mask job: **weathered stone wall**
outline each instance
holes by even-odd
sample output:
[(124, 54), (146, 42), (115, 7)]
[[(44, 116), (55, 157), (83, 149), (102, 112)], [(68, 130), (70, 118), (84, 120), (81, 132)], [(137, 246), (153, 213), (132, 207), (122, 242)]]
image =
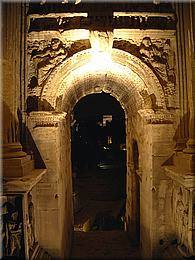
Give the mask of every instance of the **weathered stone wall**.
[[(70, 111), (80, 98), (89, 94), (104, 91), (116, 97), (125, 109), (127, 120), (127, 200), (126, 209), (127, 229), (132, 239), (136, 236), (139, 211), (140, 211), (140, 231), (142, 252), (144, 257), (158, 256), (175, 237), (172, 201), (172, 182), (164, 173), (162, 166), (167, 159), (172, 155), (175, 140), (180, 136), (184, 139), (189, 133), (184, 121), (189, 118), (187, 100), (187, 85), (191, 84), (191, 78), (190, 65), (186, 62), (182, 62), (186, 52), (188, 58), (191, 55), (183, 45), (182, 50), (182, 56), (179, 51), (180, 45), (183, 41), (188, 47), (188, 40), (177, 33), (178, 40), (176, 43), (175, 32), (175, 27), (170, 27), (165, 30), (158, 29), (142, 30), (138, 28), (114, 28), (111, 38), (106, 39), (113, 42), (112, 59), (112, 66), (95, 70), (91, 64), (90, 69), (85, 66), (86, 61), (90, 59), (89, 43), (91, 36), (95, 36), (94, 31), (85, 31), (84, 35), (81, 31), (66, 28), (59, 37), (59, 28), (61, 24), (57, 25), (56, 31), (51, 31), (47, 26), (47, 34), (43, 33), (40, 26), (38, 33), (35, 29), (36, 22), (32, 21), (29, 37), (29, 63), (35, 67), (37, 81), (34, 85), (30, 82), (34, 74), (29, 72), (29, 86), (28, 90), (29, 96), (35, 96), (47, 102), (51, 109)], [(139, 154), (139, 170), (135, 169), (133, 162), (133, 152), (132, 145), (135, 140), (138, 144)], [(73, 32), (78, 32), (76, 41), (85, 40), (83, 48), (72, 51), (75, 39)], [(166, 17), (174, 26), (175, 17), (173, 13)], [(49, 65), (41, 62), (49, 52), (50, 56)], [(183, 35), (184, 28), (181, 18), (178, 24), (179, 29)], [(125, 67), (127, 73), (118, 71), (121, 66)], [(179, 122), (176, 113), (183, 117)], [(53, 46), (55, 34), (58, 39)], [(119, 66), (114, 70), (114, 62)], [(148, 117), (147, 113), (152, 114), (152, 118)], [(47, 18), (41, 17), (43, 22)], [(63, 38), (62, 34), (68, 36)], [(71, 142), (67, 141), (67, 146)], [(180, 104), (180, 112), (178, 109)], [(46, 105), (43, 109), (47, 109)]]
[(152, 246), (154, 249), (154, 255), (159, 255), (164, 249), (171, 241), (173, 233), (172, 234), (171, 217), (171, 211), (170, 197), (171, 199), (170, 181), (165, 174), (162, 166), (165, 161), (169, 159), (172, 154), (173, 149), (175, 144), (173, 141), (174, 129), (172, 124), (161, 124), (157, 125), (150, 125), (150, 131), (152, 138), (152, 167), (153, 175), (151, 179), (152, 201), (152, 206), (153, 212), (152, 221), (153, 225), (152, 230)]
[[(151, 228), (152, 204), (152, 196), (150, 188), (151, 186), (152, 164), (151, 152), (152, 150), (151, 146), (152, 144), (151, 136), (148, 130), (148, 126), (143, 123), (141, 119), (139, 117), (129, 120), (128, 128), (130, 129), (130, 134), (127, 138), (128, 146), (128, 163), (131, 165), (128, 167), (127, 184), (127, 197), (126, 212), (127, 220), (129, 219), (129, 223), (127, 221), (127, 226), (129, 225), (129, 234), (132, 240), (134, 240), (134, 235), (135, 237), (137, 233), (132, 234), (132, 228), (136, 232), (134, 226), (136, 222), (136, 216), (134, 213), (137, 207), (140, 207), (140, 244), (143, 256), (146, 257), (151, 257), (151, 236), (150, 232)], [(139, 157), (138, 160), (139, 164), (140, 180), (140, 194), (136, 194), (135, 185), (135, 176), (136, 174), (133, 161), (133, 142), (136, 141), (138, 146)], [(136, 197), (140, 195), (140, 205), (136, 205)], [(139, 122), (139, 128), (134, 128)], [(147, 153), (147, 157), (145, 156)]]
[[(163, 171), (162, 164), (169, 158), (172, 153), (173, 145), (173, 137), (174, 131), (173, 124), (159, 123), (149, 124), (142, 117), (138, 116), (128, 120), (128, 128), (130, 129), (127, 133), (128, 153), (127, 188), (127, 198), (126, 211), (127, 227), (131, 240), (134, 240), (137, 235), (135, 226), (137, 222), (136, 217), (139, 217), (135, 213), (140, 206), (140, 246), (141, 246), (143, 257), (150, 257), (158, 255), (171, 241), (173, 233), (171, 218), (171, 182), (165, 175)], [(132, 147), (135, 140), (138, 144), (139, 158), (138, 157), (139, 167), (136, 172), (133, 160), (134, 151)], [(136, 179), (140, 180), (140, 195), (136, 189)], [(136, 205), (137, 200), (137, 196), (140, 196), (140, 205)]]
[(191, 256), (195, 254), (194, 245), (194, 219), (195, 213), (193, 209), (194, 201), (194, 196), (193, 194), (195, 186), (195, 179), (194, 175), (195, 169), (195, 137), (194, 102), (195, 98), (194, 96), (195, 68), (194, 63), (195, 59), (194, 52), (194, 4), (181, 3), (179, 4), (175, 4), (175, 8), (178, 19), (176, 34), (177, 40), (177, 66), (179, 95), (179, 118), (174, 137), (177, 143), (176, 146), (175, 151), (164, 168), (166, 174), (170, 179), (169, 183), (170, 183), (171, 196), (169, 199), (169, 204), (171, 204), (171, 216), (170, 221), (172, 222), (173, 230), (172, 228), (173, 236), (177, 242), (180, 253), (187, 257)]
[(72, 206), (72, 184), (70, 160), (70, 131), (67, 127), (67, 119), (65, 119), (64, 114), (59, 118), (47, 112), (37, 114), (33, 112), (28, 121), (29, 129), (36, 143), (38, 149), (48, 170), (47, 174), (37, 186), (36, 190), (36, 194), (39, 199), (37, 202), (37, 230), (39, 230), (37, 235), (40, 246), (49, 252), (52, 256), (61, 257), (68, 257), (71, 245), (72, 235), (72, 224), (73, 219)]

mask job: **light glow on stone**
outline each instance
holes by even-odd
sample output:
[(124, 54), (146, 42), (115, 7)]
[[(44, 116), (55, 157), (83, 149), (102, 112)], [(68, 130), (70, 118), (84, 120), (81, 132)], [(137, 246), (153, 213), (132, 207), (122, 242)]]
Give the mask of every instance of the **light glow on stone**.
[(110, 54), (106, 52), (103, 52), (95, 50), (92, 49), (91, 51), (92, 57), (90, 62), (94, 65), (93, 66), (100, 68), (106, 68), (110, 67), (115, 64), (112, 61)]

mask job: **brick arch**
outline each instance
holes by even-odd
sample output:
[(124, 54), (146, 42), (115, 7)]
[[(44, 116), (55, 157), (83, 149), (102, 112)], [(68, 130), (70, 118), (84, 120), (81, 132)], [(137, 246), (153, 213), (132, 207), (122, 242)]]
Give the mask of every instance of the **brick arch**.
[(124, 51), (116, 49), (113, 49), (111, 55), (111, 61), (106, 67), (102, 66), (96, 67), (96, 63), (92, 63), (92, 55), (90, 50), (81, 51), (65, 61), (53, 71), (47, 83), (44, 87), (41, 94), (41, 99), (47, 100), (54, 108), (58, 107), (58, 110), (68, 111), (75, 105), (80, 98), (91, 93), (94, 93), (104, 91), (112, 94), (121, 104), (125, 110), (129, 109), (136, 110), (147, 107), (147, 102), (153, 97), (155, 97), (155, 106), (158, 108), (166, 108), (164, 95), (162, 87), (158, 80), (150, 68), (139, 59), (136, 57)]

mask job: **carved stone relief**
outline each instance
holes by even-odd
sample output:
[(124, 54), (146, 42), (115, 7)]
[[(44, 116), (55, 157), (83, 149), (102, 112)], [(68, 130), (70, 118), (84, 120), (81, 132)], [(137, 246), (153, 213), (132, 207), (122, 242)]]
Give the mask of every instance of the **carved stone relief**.
[(40, 39), (35, 39), (33, 42), (32, 39), (28, 41), (29, 67), (29, 73), (28, 77), (29, 79), (28, 88), (28, 92), (30, 96), (34, 95), (39, 96), (41, 93), (43, 85), (47, 82), (47, 80), (56, 67), (62, 63), (67, 57), (69, 57), (75, 53), (90, 47), (89, 40), (69, 41), (64, 40), (63, 42), (59, 39), (54, 37), (46, 40)]
[(24, 258), (25, 254), (24, 243), (23, 219), (23, 214), (22, 199), (23, 199), (21, 195), (14, 194), (14, 195), (3, 196), (1, 199), (2, 199), (2, 249), (2, 257), (9, 258), (25, 259)]
[(121, 49), (130, 53), (138, 57), (144, 62), (151, 68), (158, 78), (160, 82), (163, 87), (165, 96), (174, 95), (175, 93), (175, 87), (176, 81), (175, 70), (174, 68), (176, 63), (175, 58), (175, 53), (170, 39), (152, 39), (149, 37), (144, 37), (141, 41), (137, 39), (129, 39), (128, 41), (124, 40), (115, 40), (113, 47)]
[(193, 247), (193, 251), (195, 251), (195, 190), (193, 191), (192, 202), (192, 239)]
[(67, 56), (68, 55), (67, 48), (68, 46), (60, 41), (58, 38), (52, 38), (51, 41), (47, 41), (43, 40), (39, 41), (35, 41), (32, 45), (29, 44), (30, 63), (30, 67), (29, 71), (30, 81), (28, 87), (31, 91), (32, 90), (38, 85), (42, 85), (46, 80), (49, 76), (55, 67), (61, 63)]
[(35, 233), (35, 225), (34, 206), (32, 198), (32, 195), (30, 191), (27, 195), (28, 208), (27, 219), (27, 233), (28, 243), (29, 251), (29, 255), (31, 255), (31, 254), (34, 249), (33, 246), (34, 248), (36, 240)]
[(174, 185), (173, 190), (173, 201), (172, 199), (173, 207), (173, 216), (176, 227), (177, 242), (182, 253), (187, 256), (189, 252), (188, 251), (189, 241), (188, 237), (189, 233), (189, 191), (183, 187), (182, 186)]

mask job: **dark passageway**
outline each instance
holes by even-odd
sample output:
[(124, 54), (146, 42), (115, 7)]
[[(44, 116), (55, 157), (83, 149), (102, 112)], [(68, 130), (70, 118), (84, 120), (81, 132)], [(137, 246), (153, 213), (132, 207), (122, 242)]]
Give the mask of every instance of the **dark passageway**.
[(74, 240), (72, 253), (72, 257), (95, 257), (113, 257), (135, 257), (137, 250), (136, 248), (130, 250), (129, 242), (125, 232), (125, 214), (126, 192), (126, 161), (125, 128), (125, 118), (124, 113), (118, 101), (107, 94), (103, 93), (90, 95), (84, 98), (75, 106), (72, 127), (72, 157), (74, 201)]

